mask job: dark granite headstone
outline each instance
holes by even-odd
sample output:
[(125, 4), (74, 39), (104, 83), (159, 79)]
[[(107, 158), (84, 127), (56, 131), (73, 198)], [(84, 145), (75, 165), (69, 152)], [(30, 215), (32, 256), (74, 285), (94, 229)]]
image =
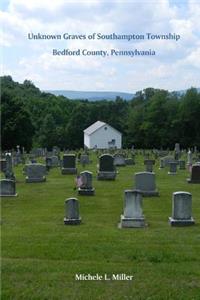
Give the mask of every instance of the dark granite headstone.
[(5, 172), (6, 170), (6, 159), (0, 159), (0, 170), (1, 172)]
[(79, 201), (75, 198), (69, 198), (65, 200), (65, 211), (64, 224), (67, 225), (76, 225), (81, 223), (81, 219), (79, 215)]
[(192, 166), (191, 177), (190, 179), (187, 179), (188, 183), (200, 184), (200, 165), (198, 164), (196, 164)]
[(106, 172), (111, 172), (115, 171), (114, 160), (113, 156), (112, 156), (108, 154), (104, 154), (100, 156), (99, 163), (99, 171)]
[(104, 154), (100, 156), (99, 161), (99, 166), (98, 177), (97, 175), (98, 180), (114, 180), (116, 176), (116, 172), (114, 164), (114, 159), (112, 155), (108, 154)]
[(3, 197), (13, 196), (17, 196), (16, 189), (16, 184), (14, 180), (4, 179), (2, 180), (0, 180), (0, 196)]
[(63, 157), (62, 169), (61, 171), (63, 175), (66, 174), (75, 174), (77, 173), (76, 162), (76, 158), (75, 154), (64, 154)]
[(26, 178), (26, 183), (33, 183), (42, 182), (46, 181), (46, 169), (45, 165), (37, 163), (35, 164), (27, 164), (24, 169), (25, 174), (27, 175)]
[(84, 171), (80, 173), (81, 180), (82, 184), (81, 185), (78, 189), (78, 194), (83, 195), (94, 195), (94, 190), (95, 190), (92, 186), (92, 173), (88, 171)]

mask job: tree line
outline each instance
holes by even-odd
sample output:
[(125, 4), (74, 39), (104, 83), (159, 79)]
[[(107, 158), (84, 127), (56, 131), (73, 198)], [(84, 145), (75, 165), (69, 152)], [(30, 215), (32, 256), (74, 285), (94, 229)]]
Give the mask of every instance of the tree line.
[(100, 101), (76, 100), (71, 100), (63, 96), (56, 96), (45, 92), (41, 92), (30, 80), (25, 80), (22, 84), (13, 81), (11, 76), (5, 76), (1, 78), (1, 144), (3, 150), (15, 148), (17, 144), (29, 150), (33, 147), (46, 147), (50, 150), (53, 146), (57, 146), (63, 149), (74, 149), (83, 148), (83, 130), (98, 120), (104, 121), (123, 133), (123, 147), (130, 147), (133, 145), (138, 148), (173, 148), (175, 143), (179, 142), (183, 148), (196, 146), (200, 148), (200, 94), (194, 87), (187, 90), (185, 94), (171, 93), (166, 90), (148, 88), (137, 92), (134, 98), (130, 102), (118, 97), (113, 101), (104, 100)]

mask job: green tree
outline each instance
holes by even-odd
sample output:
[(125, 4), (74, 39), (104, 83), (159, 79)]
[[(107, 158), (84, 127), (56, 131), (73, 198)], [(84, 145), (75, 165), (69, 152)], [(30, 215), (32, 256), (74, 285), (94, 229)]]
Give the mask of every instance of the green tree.
[(1, 135), (2, 149), (10, 149), (14, 148), (18, 145), (25, 148), (29, 150), (32, 145), (32, 138), (34, 134), (34, 128), (31, 121), (30, 115), (24, 107), (22, 102), (17, 98), (15, 98), (7, 92), (3, 92), (1, 98), (1, 126), (2, 130)]
[(188, 90), (180, 103), (180, 107), (179, 114), (180, 115), (179, 122), (179, 134), (181, 142), (181, 144), (185, 146), (186, 147), (196, 146), (200, 147), (200, 95), (195, 88), (192, 88)]

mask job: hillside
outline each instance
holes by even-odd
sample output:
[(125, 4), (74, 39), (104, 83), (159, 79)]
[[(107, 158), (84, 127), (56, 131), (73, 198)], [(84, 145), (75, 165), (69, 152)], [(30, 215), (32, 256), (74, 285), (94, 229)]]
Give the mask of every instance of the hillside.
[[(127, 101), (133, 100), (136, 96), (136, 93), (117, 92), (105, 91), (81, 91), (61, 90), (45, 90), (44, 92), (52, 94), (56, 96), (63, 96), (69, 99), (74, 100), (82, 100), (95, 101), (99, 101), (104, 100), (113, 101), (118, 97), (119, 97)], [(170, 93), (175, 93), (178, 97), (182, 96), (186, 94), (187, 90), (182, 90), (178, 91), (174, 91)], [(200, 88), (197, 88), (197, 90), (200, 94)]]
[(149, 88), (136, 92), (133, 100), (127, 101), (119, 97), (112, 101), (103, 100), (99, 101), (71, 100), (63, 96), (56, 96), (50, 93), (41, 92), (30, 80), (24, 80), (23, 84), (13, 81), (11, 76), (3, 76), (1, 80), (1, 117), (2, 121), (1, 125), (2, 131), (1, 135), (2, 149), (8, 150), (20, 145), (24, 147), (28, 150), (32, 147), (46, 147), (50, 150), (54, 145), (58, 146), (62, 149), (77, 149), (84, 147), (83, 134), (83, 130), (98, 120), (103, 121), (121, 132), (123, 136), (123, 147), (128, 148), (134, 144), (138, 148), (169, 148), (173, 149), (175, 143), (178, 142), (184, 147), (200, 147), (200, 124), (199, 120), (200, 110), (200, 95), (195, 88), (191, 88), (183, 95), (153, 88)]
[(61, 95), (68, 98), (69, 99), (86, 99), (90, 101), (94, 101), (107, 100), (115, 100), (117, 96), (120, 97), (125, 100), (130, 100), (134, 98), (135, 96), (134, 94), (122, 92), (110, 92), (104, 91), (106, 92), (96, 91), (82, 91), (54, 90), (48, 90), (44, 91), (53, 94), (57, 96)]

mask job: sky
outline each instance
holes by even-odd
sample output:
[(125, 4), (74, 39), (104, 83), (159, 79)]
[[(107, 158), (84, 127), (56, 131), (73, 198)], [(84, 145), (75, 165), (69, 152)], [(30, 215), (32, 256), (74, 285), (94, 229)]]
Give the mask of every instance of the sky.
[[(26, 79), (31, 81), (42, 90), (108, 91), (135, 92), (148, 87), (167, 89), (171, 91), (176, 90), (184, 90), (192, 87), (200, 87), (200, 0), (194, 0), (145, 0), (137, 1), (95, 0), (91, 1), (45, 0), (1, 0), (0, 13), (0, 25), (2, 29), (0, 33), (1, 51), (1, 75), (10, 75), (16, 81), (21, 83)], [(73, 35), (83, 34), (88, 35), (94, 33), (109, 34), (113, 33), (120, 34), (145, 34), (149, 32), (155, 34), (163, 34), (174, 33), (180, 35), (180, 40), (136, 40), (132, 41), (106, 40), (36, 40), (28, 39), (28, 33), (39, 34), (62, 34), (67, 33)], [(110, 49), (123, 50), (133, 50), (137, 49), (140, 51), (152, 49), (156, 52), (156, 56), (108, 56), (104, 57), (98, 56), (52, 56), (52, 49), (61, 50), (65, 49), (74, 50), (80, 49), (95, 50), (104, 50), (110, 53)]]

